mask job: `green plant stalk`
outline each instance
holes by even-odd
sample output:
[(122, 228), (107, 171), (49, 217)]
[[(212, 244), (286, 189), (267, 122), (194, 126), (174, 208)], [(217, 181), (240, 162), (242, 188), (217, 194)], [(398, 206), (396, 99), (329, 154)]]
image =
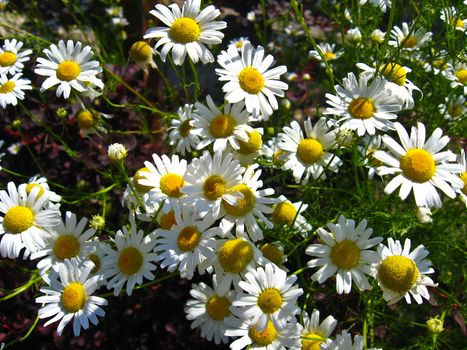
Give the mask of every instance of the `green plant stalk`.
[(124, 175), (125, 179), (129, 186), (134, 197), (135, 197), (143, 212), (147, 212), (146, 211), (145, 205), (144, 205), (140, 196), (136, 190), (126, 171), (124, 164), (122, 160), (117, 161), (117, 165), (121, 173)]
[(35, 320), (34, 321), (29, 329), (25, 335), (10, 342), (6, 344), (5, 343), (5, 348), (6, 348), (10, 347), (19, 342), (22, 342), (28, 338), (32, 333), (36, 327), (39, 321), (39, 316), (36, 316)]
[(37, 274), (37, 272), (31, 276), (30, 280), (21, 286), (16, 288), (9, 294), (1, 298), (0, 297), (0, 302), (3, 302), (12, 298), (24, 292), (29, 289), (32, 285), (34, 285), (39, 281), (42, 279), (40, 275)]
[(200, 87), (198, 73), (195, 66), (190, 57), (188, 57), (189, 64), (192, 72), (193, 73), (193, 77), (195, 81), (194, 96), (194, 100), (195, 102), (198, 101), (199, 91), (200, 93)]

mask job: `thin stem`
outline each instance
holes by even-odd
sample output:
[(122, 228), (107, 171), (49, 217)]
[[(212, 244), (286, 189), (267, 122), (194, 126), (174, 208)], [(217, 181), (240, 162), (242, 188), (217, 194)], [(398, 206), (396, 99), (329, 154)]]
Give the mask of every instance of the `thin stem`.
[(123, 161), (121, 161), (121, 160), (117, 162), (117, 165), (122, 174), (124, 175), (125, 179), (129, 186), (133, 195), (136, 199), (143, 212), (146, 212), (146, 208), (140, 196), (136, 190), (126, 171)]
[(10, 299), (24, 292), (29, 289), (32, 285), (34, 285), (39, 281), (41, 280), (41, 276), (36, 273), (31, 276), (30, 280), (23, 285), (19, 287), (14, 289), (11, 293), (1, 298), (0, 297), (0, 302), (2, 302)]
[(190, 57), (188, 59), (190, 67), (192, 71), (194, 80), (195, 80), (194, 97), (194, 101), (198, 101), (198, 98), (200, 89), (198, 73), (195, 66)]

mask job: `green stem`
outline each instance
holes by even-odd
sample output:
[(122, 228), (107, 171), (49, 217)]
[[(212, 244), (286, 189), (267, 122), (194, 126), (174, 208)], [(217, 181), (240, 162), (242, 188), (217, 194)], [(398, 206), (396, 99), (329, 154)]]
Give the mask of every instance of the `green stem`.
[(117, 165), (121, 173), (124, 175), (125, 179), (129, 186), (133, 195), (136, 199), (138, 203), (138, 204), (143, 212), (147, 212), (144, 204), (140, 196), (134, 187), (133, 183), (130, 179), (126, 171), (123, 161), (122, 162), (121, 160), (117, 162)]
[(28, 289), (33, 285), (34, 285), (39, 281), (41, 280), (41, 276), (36, 273), (31, 276), (30, 280), (23, 285), (19, 287), (14, 289), (11, 293), (1, 298), (0, 297), (0, 302), (2, 302), (10, 299), (22, 293)]
[(10, 342), (6, 344), (5, 343), (5, 348), (6, 348), (10, 347), (16, 343), (21, 342), (22, 342), (28, 338), (32, 333), (36, 327), (39, 321), (39, 316), (36, 316), (35, 320), (34, 321), (25, 335)]
[(194, 96), (194, 100), (195, 102), (199, 100), (198, 99), (200, 89), (198, 73), (195, 66), (190, 57), (188, 59), (190, 67), (192, 71), (194, 80), (195, 80)]

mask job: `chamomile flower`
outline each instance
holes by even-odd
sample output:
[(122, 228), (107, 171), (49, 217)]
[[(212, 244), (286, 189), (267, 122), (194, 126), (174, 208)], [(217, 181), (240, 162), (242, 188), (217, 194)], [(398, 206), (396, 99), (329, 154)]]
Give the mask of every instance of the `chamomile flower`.
[(29, 256), (31, 252), (35, 252), (42, 246), (44, 238), (46, 234), (46, 230), (60, 223), (60, 212), (56, 209), (45, 209), (44, 206), (48, 199), (47, 193), (40, 194), (40, 188), (35, 188), (28, 194), (26, 191), (27, 184), (18, 185), (18, 189), (13, 182), (9, 182), (7, 186), (8, 192), (4, 190), (0, 191), (0, 212), (4, 215), (0, 217), (0, 235), (2, 238), (0, 244), (0, 252), (3, 257), (16, 258), (18, 257), (22, 248), (25, 247), (24, 257)]
[(382, 241), (382, 237), (376, 237), (370, 238), (373, 228), (367, 228), (367, 222), (364, 218), (355, 228), (355, 220), (347, 219), (341, 215), (337, 224), (328, 223), (329, 232), (322, 228), (317, 229), (320, 239), (326, 244), (312, 244), (305, 250), (306, 254), (316, 257), (308, 262), (308, 267), (321, 267), (318, 271), (313, 274), (312, 279), (322, 283), (326, 281), (332, 275), (336, 274), (336, 289), (338, 294), (346, 293), (350, 293), (353, 282), (360, 291), (366, 290), (371, 288), (367, 278), (366, 274), (370, 275), (370, 265), (378, 261), (378, 257), (377, 253), (369, 249)]
[(358, 80), (353, 73), (349, 73), (347, 77), (343, 79), (343, 86), (338, 85), (334, 86), (338, 95), (326, 94), (327, 102), (330, 105), (323, 114), (330, 115), (328, 114), (337, 115), (342, 117), (339, 121), (342, 127), (346, 127), (352, 130), (356, 130), (358, 135), (362, 136), (366, 134), (375, 135), (376, 129), (386, 131), (392, 127), (392, 120), (397, 118), (396, 112), (400, 111), (402, 107), (399, 100), (391, 94), (384, 79), (377, 77), (369, 84), (369, 76), (361, 73)]
[(248, 123), (252, 121), (251, 116), (245, 108), (245, 104), (241, 101), (234, 104), (226, 103), (222, 111), (215, 105), (210, 95), (207, 95), (207, 107), (199, 102), (195, 103), (195, 112), (193, 115), (193, 126), (199, 129), (199, 135), (202, 140), (196, 148), (202, 149), (213, 143), (213, 152), (224, 151), (229, 143), (233, 149), (240, 149), (239, 140), (244, 141), (248, 141), (248, 136), (247, 132), (252, 132), (253, 128)]
[(375, 42), (379, 44), (382, 44), (384, 41), (385, 37), (385, 33), (383, 32), (379, 29), (374, 29), (370, 35), (370, 39)]
[(295, 183), (307, 184), (311, 175), (314, 179), (325, 178), (324, 170), (328, 169), (336, 173), (342, 162), (339, 157), (329, 152), (336, 146), (336, 136), (335, 131), (331, 129), (331, 123), (323, 117), (313, 126), (310, 119), (305, 120), (305, 136), (298, 122), (294, 121), (291, 122), (291, 127), (283, 127), (283, 133), (279, 133), (278, 137), (280, 141), (278, 147), (285, 152), (281, 157), (284, 161), (281, 169), (288, 170), (292, 170)]
[(461, 15), (454, 6), (449, 7), (441, 9), (440, 18), (441, 20), (455, 28), (455, 29), (463, 32), (466, 33), (467, 29), (467, 20), (466, 18), (462, 18)]
[(287, 257), (284, 252), (284, 246), (279, 242), (268, 243), (262, 244), (260, 249), (263, 256), (267, 260), (286, 272), (290, 271), (283, 265), (287, 261)]
[(460, 153), (457, 157), (457, 161), (460, 163), (463, 168), (462, 172), (460, 173), (460, 177), (463, 183), (461, 187), (456, 190), (456, 192), (460, 195), (461, 199), (465, 204), (467, 207), (467, 163), (465, 151), (464, 149), (461, 149)]
[(268, 326), (270, 320), (276, 328), (295, 316), (300, 310), (296, 303), (299, 296), (303, 294), (303, 290), (295, 285), (297, 278), (295, 275), (287, 276), (286, 272), (276, 266), (275, 264), (267, 263), (264, 268), (260, 267), (245, 274), (243, 280), (237, 284), (243, 291), (237, 294), (231, 308), (232, 313), (241, 319), (250, 319), (255, 324), (258, 331), (264, 331)]
[(374, 6), (379, 6), (381, 10), (381, 11), (385, 13), (387, 10), (387, 8), (391, 8), (391, 6), (392, 0), (360, 0), (360, 5), (363, 5), (368, 2)]
[(308, 204), (302, 203), (301, 201), (294, 203), (290, 201), (284, 196), (280, 195), (278, 203), (273, 206), (273, 211), (271, 217), (272, 222), (276, 225), (283, 225), (287, 226), (292, 227), (301, 233), (306, 235), (305, 231), (306, 232), (311, 230), (312, 226), (308, 223), (306, 219), (302, 214), (308, 207)]
[[(327, 62), (334, 60), (338, 58), (343, 54), (343, 50), (340, 50), (336, 51), (336, 44), (323, 43), (317, 45), (318, 47), (321, 51), (325, 58)], [(318, 51), (316, 50), (310, 50), (309, 52), (309, 56), (319, 61), (323, 61)]]
[(10, 104), (16, 107), (18, 100), (24, 100), (25, 94), (24, 90), (32, 90), (31, 81), (28, 79), (21, 79), (22, 73), (18, 73), (9, 79), (6, 74), (0, 74), (0, 106), (5, 109), (8, 104)]
[(358, 146), (359, 151), (364, 158), (363, 164), (368, 170), (368, 178), (372, 179), (376, 173), (377, 167), (381, 166), (383, 163), (374, 157), (374, 152), (381, 149), (381, 145), (382, 139), (380, 135), (374, 135), (372, 136), (367, 136), (363, 138), (363, 145)]
[(252, 132), (247, 132), (248, 140), (244, 141), (240, 140), (239, 141), (240, 148), (232, 150), (232, 152), (234, 159), (239, 160), (242, 165), (247, 166), (253, 164), (260, 155), (262, 146), (263, 128), (254, 128)]
[(418, 49), (423, 46), (429, 41), (431, 40), (432, 34), (431, 32), (427, 32), (423, 29), (419, 29), (411, 30), (406, 22), (403, 22), (401, 28), (394, 26), (391, 31), (391, 38), (394, 39), (389, 41), (389, 45), (403, 49), (408, 50), (414, 50)]
[(280, 142), (278, 137), (273, 137), (273, 138), (269, 140), (265, 145), (264, 143), (261, 151), (261, 155), (263, 155), (267, 157), (274, 165), (279, 167), (282, 166), (283, 162), (283, 157), (285, 156), (285, 152), (279, 148), (279, 142)]
[(240, 350), (245, 348), (257, 350), (275, 350), (296, 349), (300, 349), (300, 328), (299, 324), (291, 321), (282, 323), (278, 325), (274, 325), (272, 321), (268, 321), (266, 327), (261, 332), (258, 328), (258, 324), (255, 324), (251, 319), (243, 320), (236, 318), (229, 318), (225, 320), (229, 328), (225, 331), (225, 335), (229, 337), (239, 337), (229, 345), (231, 350)]
[(97, 275), (101, 277), (99, 281), (99, 285), (107, 285), (107, 280), (104, 276), (104, 271), (103, 266), (105, 255), (104, 246), (110, 249), (109, 245), (105, 242), (98, 239), (98, 237), (94, 237), (89, 243), (89, 250), (86, 259), (91, 261), (94, 265), (90, 273), (91, 276), (95, 276)]
[(322, 343), (326, 342), (331, 334), (335, 328), (337, 324), (337, 320), (333, 316), (329, 315), (320, 323), (320, 313), (318, 309), (314, 309), (310, 317), (307, 312), (303, 314), (303, 327), (301, 331), (301, 339), (302, 349), (307, 350), (319, 350)]
[(88, 137), (92, 134), (99, 133), (106, 133), (107, 131), (105, 125), (105, 119), (109, 119), (113, 118), (113, 115), (102, 113), (94, 109), (87, 109), (83, 104), (83, 108), (76, 114), (75, 118), (78, 125), (84, 137)]
[(272, 113), (279, 108), (276, 96), (284, 97), (284, 90), (288, 90), (288, 85), (279, 80), (280, 76), (286, 73), (287, 69), (285, 65), (270, 68), (274, 61), (273, 55), (268, 55), (264, 58), (264, 49), (261, 45), (255, 49), (249, 41), (244, 43), (240, 54), (235, 47), (230, 46), (227, 51), (222, 51), (217, 60), (222, 67), (221, 69), (216, 69), (220, 82), (226, 82), (223, 87), (223, 91), (226, 93), (225, 98), (229, 103), (236, 103), (244, 100), (248, 113), (252, 113), (254, 118), (258, 120), (267, 120)]
[(49, 48), (44, 50), (46, 58), (38, 57), (35, 73), (42, 76), (46, 76), (48, 78), (42, 83), (41, 92), (59, 84), (55, 94), (59, 98), (62, 94), (65, 99), (68, 99), (72, 90), (73, 89), (80, 93), (84, 93), (90, 88), (94, 86), (103, 89), (103, 82), (96, 75), (103, 71), (98, 61), (91, 61), (93, 54), (91, 47), (86, 45), (83, 49), (81, 42), (74, 43), (72, 40), (68, 40), (66, 44), (61, 40), (58, 45), (52, 44)]
[(96, 326), (98, 322), (97, 316), (101, 317), (105, 316), (105, 312), (101, 307), (107, 305), (107, 301), (103, 298), (92, 295), (99, 286), (99, 282), (100, 276), (88, 277), (94, 265), (89, 262), (81, 265), (77, 260), (66, 260), (64, 264), (60, 266), (57, 273), (50, 274), (50, 277), (44, 278), (49, 285), (40, 289), (45, 295), (36, 298), (35, 303), (46, 304), (38, 310), (38, 314), (40, 319), (51, 317), (44, 325), (45, 326), (60, 320), (57, 329), (57, 334), (60, 335), (67, 324), (73, 320), (73, 331), (75, 336), (79, 336), (81, 328), (85, 329), (89, 329), (89, 321)]
[(41, 275), (45, 273), (51, 268), (57, 269), (59, 265), (63, 264), (65, 260), (74, 258), (80, 261), (85, 260), (90, 251), (91, 245), (88, 241), (96, 231), (91, 228), (84, 231), (88, 221), (87, 218), (83, 218), (78, 222), (75, 214), (67, 211), (65, 215), (65, 223), (62, 222), (58, 225), (50, 229), (47, 234), (43, 239), (44, 243), (41, 249), (31, 254), (31, 259), (43, 258), (38, 262), (37, 267), (40, 271)]
[(244, 173), (241, 183), (231, 188), (231, 192), (239, 192), (244, 198), (237, 198), (236, 204), (232, 204), (223, 198), (220, 216), (223, 217), (219, 225), (224, 235), (232, 231), (235, 225), (235, 235), (244, 236), (248, 235), (252, 241), (263, 240), (263, 235), (262, 230), (256, 219), (257, 218), (268, 228), (275, 226), (266, 218), (264, 214), (270, 214), (273, 210), (270, 205), (276, 203), (278, 199), (267, 197), (274, 194), (273, 188), (260, 189), (263, 185), (263, 181), (258, 179), (261, 175), (262, 170), (258, 170), (259, 164), (252, 164)]
[(349, 29), (346, 33), (346, 38), (350, 43), (355, 44), (359, 43), (362, 39), (362, 34), (359, 28), (357, 27)]
[(437, 105), (440, 110), (440, 112), (445, 115), (445, 119), (450, 119), (459, 117), (463, 115), (466, 111), (466, 100), (464, 96), (460, 95), (456, 96), (450, 96), (446, 97), (444, 104)]
[[(363, 350), (364, 346), (364, 337), (359, 335), (355, 335), (354, 340), (352, 340), (352, 336), (346, 331), (348, 330), (343, 330), (341, 334), (338, 334), (334, 340), (328, 339), (325, 344), (321, 345), (320, 349), (325, 350)], [(383, 349), (372, 348), (367, 350), (381, 350)]]
[(187, 319), (193, 321), (190, 328), (201, 328), (201, 337), (211, 341), (214, 339), (215, 344), (228, 343), (228, 338), (223, 334), (227, 328), (224, 320), (231, 315), (230, 307), (236, 292), (223, 285), (223, 289), (219, 284), (217, 275), (213, 275), (212, 280), (213, 286), (212, 288), (202, 282), (198, 284), (193, 284), (190, 294), (194, 299), (189, 299), (186, 304), (185, 311)]
[(467, 95), (467, 64), (463, 62), (459, 62), (455, 64), (448, 63), (446, 69), (442, 73), (445, 77), (447, 79), (451, 81), (451, 86), (453, 89), (459, 87), (463, 87), (464, 95)]
[(200, 12), (201, 0), (186, 0), (181, 10), (177, 4), (173, 4), (168, 7), (159, 3), (150, 13), (164, 23), (167, 27), (149, 28), (144, 36), (144, 39), (159, 38), (154, 48), (156, 50), (162, 46), (160, 54), (161, 60), (165, 63), (167, 55), (171, 49), (173, 62), (177, 65), (183, 64), (187, 53), (194, 64), (200, 60), (203, 64), (214, 62), (214, 57), (206, 46), (207, 45), (221, 44), (224, 34), (219, 31), (227, 27), (226, 22), (213, 20), (220, 15), (220, 11), (211, 5), (207, 7)]
[(240, 184), (245, 169), (241, 167), (238, 161), (234, 160), (231, 153), (225, 156), (219, 151), (212, 156), (209, 152), (205, 151), (201, 157), (193, 159), (187, 170), (185, 177), (186, 184), (181, 191), (187, 194), (186, 205), (192, 205), (201, 217), (209, 216), (216, 220), (219, 216), (223, 200), (232, 205), (235, 205), (239, 195), (231, 189)]
[[(151, 186), (146, 186), (139, 183), (139, 180), (145, 179), (145, 174), (149, 175), (150, 171), (147, 167), (142, 167), (137, 170), (132, 178), (130, 179), (132, 187), (128, 183), (127, 187), (122, 198), (122, 205), (125, 205), (130, 211), (134, 211), (139, 214), (142, 212), (149, 214), (154, 213), (159, 207), (159, 205), (151, 203), (149, 199), (149, 191), (154, 188)], [(136, 195), (141, 197), (141, 202), (137, 199)], [(133, 193), (132, 186), (137, 193)], [(142, 204), (144, 208), (140, 208), (141, 204)]]
[(233, 45), (240, 53), (245, 42), (249, 41), (249, 38), (245, 37), (239, 37), (235, 39), (234, 39), (229, 42), (229, 46)]
[(21, 51), (23, 44), (24, 43), (15, 39), (10, 40), (6, 39), (3, 44), (0, 48), (0, 74), (9, 74), (13, 75), (16, 73), (21, 73), (24, 68), (24, 62), (26, 62), (30, 59), (29, 56), (33, 51), (29, 49)]
[(51, 191), (49, 186), (45, 177), (40, 177), (39, 175), (35, 175), (29, 179), (26, 187), (26, 191), (29, 195), (33, 188), (38, 187), (39, 189), (39, 196), (43, 194), (43, 193), (47, 193), (48, 197), (48, 201), (45, 203), (46, 207), (54, 207), (59, 208), (60, 206), (59, 202), (61, 201), (62, 197), (53, 191)]
[(189, 104), (185, 104), (184, 106), (179, 108), (177, 114), (178, 112), (179, 119), (175, 118), (171, 120), (171, 125), (168, 130), (169, 133), (170, 145), (175, 146), (176, 152), (184, 156), (186, 152), (190, 152), (195, 149), (200, 142), (199, 133), (200, 135), (200, 130), (193, 127), (194, 126), (193, 111), (193, 105)]
[(160, 156), (153, 153), (153, 158), (154, 164), (147, 161), (143, 164), (150, 171), (141, 173), (141, 178), (137, 181), (139, 185), (150, 187), (148, 203), (150, 205), (157, 204), (162, 206), (162, 210), (165, 214), (172, 209), (179, 215), (180, 213), (180, 202), (184, 195), (181, 189), (185, 183), (184, 178), (187, 166), (187, 160), (178, 158), (178, 155), (172, 155), (172, 159), (165, 155)]
[(383, 292), (383, 298), (390, 304), (394, 304), (404, 297), (407, 303), (411, 304), (411, 295), (418, 304), (424, 302), (422, 298), (429, 299), (430, 297), (427, 286), (436, 286), (432, 279), (425, 275), (434, 273), (434, 269), (431, 266), (431, 262), (425, 259), (429, 252), (425, 249), (423, 245), (418, 245), (411, 253), (411, 242), (409, 238), (405, 240), (403, 248), (400, 241), (388, 238), (388, 247), (380, 244), (378, 248), (378, 253), (380, 257), (379, 261), (372, 266), (372, 274), (377, 280), (379, 285)]
[(399, 196), (404, 201), (413, 189), (415, 200), (417, 206), (435, 207), (440, 208), (442, 203), (436, 187), (440, 189), (451, 198), (455, 198), (455, 192), (453, 188), (460, 188), (463, 184), (461, 180), (456, 174), (462, 172), (462, 165), (450, 162), (455, 160), (455, 155), (449, 151), (439, 152), (449, 141), (449, 137), (443, 136), (440, 128), (435, 129), (429, 139), (425, 141), (426, 133), (424, 124), (418, 123), (418, 127), (412, 127), (410, 138), (404, 127), (399, 122), (394, 125), (401, 141), (401, 145), (388, 135), (384, 135), (382, 139), (389, 151), (374, 151), (374, 157), (386, 164), (378, 168), (378, 175), (397, 174), (385, 187), (385, 193), (390, 194), (400, 186)]
[(143, 230), (137, 230), (136, 225), (133, 222), (129, 231), (125, 225), (116, 234), (114, 240), (117, 250), (116, 251), (106, 246), (102, 247), (106, 255), (103, 262), (103, 273), (105, 278), (109, 278), (107, 289), (114, 289), (114, 295), (118, 296), (126, 282), (126, 294), (131, 295), (135, 286), (143, 283), (143, 277), (150, 280), (154, 279), (154, 275), (151, 271), (157, 269), (153, 262), (158, 258), (152, 251), (156, 243), (155, 240), (147, 239), (143, 236)]
[(142, 69), (147, 73), (148, 71), (148, 66), (150, 66), (154, 69), (158, 68), (153, 58), (154, 54), (154, 50), (148, 43), (144, 41), (137, 41), (132, 44), (130, 51), (130, 56), (138, 65)]

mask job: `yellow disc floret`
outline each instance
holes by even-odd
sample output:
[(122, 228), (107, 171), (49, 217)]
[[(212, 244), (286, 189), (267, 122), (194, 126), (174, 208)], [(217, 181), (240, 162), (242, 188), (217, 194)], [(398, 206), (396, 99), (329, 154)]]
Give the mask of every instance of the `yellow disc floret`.
[(61, 301), (64, 308), (70, 313), (75, 313), (83, 308), (87, 300), (87, 296), (84, 288), (82, 284), (78, 282), (72, 282), (65, 287), (62, 292)]
[(101, 266), (101, 260), (97, 254), (92, 253), (92, 254), (89, 255), (88, 258), (90, 260), (94, 263), (94, 266), (91, 271), (91, 274), (95, 274), (96, 273), (100, 270)]
[(70, 234), (64, 234), (66, 235), (61, 235), (55, 240), (53, 248), (54, 255), (60, 260), (69, 259), (78, 256), (80, 249), (80, 244), (78, 239), (74, 235)]
[(282, 249), (274, 244), (270, 243), (266, 243), (261, 247), (261, 251), (263, 255), (263, 256), (276, 265), (279, 266), (283, 263), (284, 257), (284, 253)]
[(38, 198), (44, 194), (44, 190), (41, 185), (40, 185), (36, 183), (28, 183), (26, 187), (26, 193), (29, 195), (34, 188), (39, 188), (39, 190), (36, 198)]
[(0, 86), (0, 94), (5, 94), (13, 91), (16, 85), (15, 82), (10, 80), (11, 81), (7, 81), (1, 85)]
[(151, 57), (153, 52), (151, 47), (147, 42), (143, 41), (138, 41), (134, 43), (133, 43), (130, 49), (130, 54), (132, 58), (135, 62), (144, 62), (149, 61)]
[(243, 184), (238, 185), (233, 187), (229, 191), (236, 192), (240, 192), (243, 196), (243, 198), (237, 200), (236, 205), (232, 205), (223, 200), (222, 203), (227, 213), (237, 217), (243, 216), (251, 212), (255, 205), (255, 196), (253, 192), (247, 185)]
[(170, 197), (180, 197), (183, 195), (180, 190), (183, 186), (185, 182), (182, 176), (179, 175), (174, 173), (169, 173), (167, 174), (162, 176), (160, 180), (160, 188), (163, 193)]
[(161, 215), (160, 220), (160, 224), (161, 228), (166, 230), (170, 230), (172, 226), (176, 224), (175, 216), (175, 212), (172, 210), (167, 213)]
[(423, 183), (431, 179), (435, 173), (436, 169), (435, 162), (432, 155), (428, 152), (423, 149), (414, 148), (416, 149), (410, 149), (400, 160), (400, 167), (403, 172), (403, 175), (412, 181), (420, 183)]
[(397, 84), (401, 86), (404, 86), (406, 81), (406, 72), (404, 68), (398, 64), (394, 63), (389, 63), (381, 67), (380, 71), (383, 76), (390, 81)]
[(7, 67), (11, 66), (16, 62), (17, 58), (16, 54), (13, 54), (15, 53), (8, 51), (6, 51), (0, 54), (0, 66), (3, 67)]
[(457, 71), (456, 71), (455, 75), (459, 81), (461, 83), (465, 85), (466, 83), (467, 85), (467, 69), (461, 69)]
[(460, 177), (461, 177), (461, 181), (462, 180), (464, 185), (463, 186), (462, 191), (466, 196), (467, 194), (467, 172), (463, 172)]
[(194, 226), (187, 226), (181, 230), (178, 236), (177, 241), (178, 248), (183, 252), (187, 252), (191, 251), (197, 247), (201, 241), (202, 235), (198, 228)]
[(82, 129), (86, 130), (92, 128), (96, 123), (96, 121), (92, 113), (88, 110), (81, 110), (77, 115), (77, 120), (78, 126)]
[(257, 304), (262, 311), (266, 314), (271, 314), (275, 312), (280, 309), (283, 303), (283, 299), (280, 291), (276, 288), (267, 288), (261, 292), (258, 297)]
[(140, 184), (139, 180), (146, 179), (145, 173), (149, 173), (150, 171), (147, 167), (143, 167), (136, 171), (136, 172), (133, 178), (133, 182), (135, 189), (140, 193), (144, 193), (142, 194), (149, 192), (153, 187), (145, 185)]
[(254, 343), (254, 344), (265, 347), (266, 346), (272, 343), (277, 337), (277, 331), (273, 324), (271, 320), (268, 320), (266, 328), (262, 331), (258, 331), (257, 329), (257, 325), (256, 325), (249, 330), (249, 336)]
[(320, 346), (325, 340), (325, 339), (322, 334), (316, 333), (307, 333), (304, 338), (308, 338), (306, 339), (302, 339), (302, 345), (301, 349), (304, 350), (321, 350)]
[(390, 256), (383, 260), (377, 272), (377, 276), (381, 284), (385, 287), (389, 289), (403, 294), (410, 290), (416, 282), (419, 276), (419, 271), (414, 261), (408, 257), (400, 256)]
[(208, 300), (206, 304), (206, 310), (208, 314), (212, 319), (220, 321), (231, 315), (231, 313), (229, 309), (231, 304), (229, 300), (225, 297), (216, 295), (212, 295)]
[(288, 201), (284, 201), (275, 205), (274, 208), (272, 215), (272, 219), (275, 223), (285, 225), (292, 225), (293, 222), (297, 214), (297, 211), (295, 207), (292, 203)]
[(250, 94), (257, 94), (263, 90), (264, 84), (264, 79), (262, 75), (256, 68), (251, 67), (243, 68), (238, 77), (240, 87), (245, 91)]
[(187, 17), (183, 17), (175, 20), (171, 26), (169, 30), (169, 37), (175, 42), (184, 44), (188, 43), (193, 42), (199, 39), (201, 33), (201, 29), (198, 23), (194, 19)]
[(180, 122), (179, 129), (180, 135), (184, 138), (186, 138), (189, 134), (192, 127), (190, 124), (191, 119), (186, 119), (188, 120), (184, 120), (181, 124)]
[(358, 265), (360, 257), (360, 250), (357, 246), (355, 242), (351, 240), (344, 240), (334, 245), (331, 249), (330, 256), (331, 260), (334, 264), (340, 268), (349, 270), (353, 268)]
[(306, 138), (301, 140), (298, 146), (297, 151), (297, 157), (303, 162), (308, 164), (312, 164), (320, 160), (323, 153), (323, 147), (321, 143), (317, 140), (312, 138)]
[(417, 39), (412, 35), (407, 36), (409, 37), (404, 38), (404, 42), (405, 41), (403, 45), (406, 48), (412, 48), (416, 46), (417, 44)]
[(253, 253), (253, 249), (250, 244), (250, 243), (240, 238), (237, 238), (226, 242), (221, 246), (218, 252), (218, 258), (221, 265), (224, 270), (229, 273), (237, 274), (243, 272), (248, 264), (252, 261), (254, 255)]
[(333, 52), (329, 51), (325, 52), (324, 51), (324, 56), (327, 61), (328, 61), (332, 60), (336, 58), (336, 56)]
[(371, 99), (360, 97), (351, 101), (348, 107), (348, 111), (353, 118), (360, 119), (368, 119), (374, 116), (376, 109), (374, 104)]
[(254, 130), (251, 132), (247, 132), (248, 136), (248, 141), (244, 141), (240, 140), (238, 141), (240, 146), (241, 147), (237, 150), (240, 154), (247, 155), (253, 154), (261, 149), (262, 144), (262, 140), (261, 135), (258, 131)]
[(24, 206), (16, 206), (9, 208), (4, 217), (3, 223), (5, 230), (14, 234), (18, 234), (25, 231), (30, 228), (33, 224), (34, 220), (34, 215), (33, 211), (29, 208)]
[(215, 200), (219, 198), (224, 195), (227, 189), (227, 185), (225, 180), (220, 176), (216, 175), (212, 175), (205, 179), (203, 186), (203, 190), (205, 197), (209, 199), (210, 200)]
[(120, 271), (124, 274), (128, 276), (136, 274), (142, 267), (144, 262), (144, 258), (141, 252), (134, 247), (130, 246), (125, 248), (120, 252), (118, 260), (118, 266)]
[(56, 70), (56, 75), (59, 80), (66, 81), (71, 81), (75, 79), (79, 76), (81, 71), (79, 66), (76, 62), (72, 61), (64, 61), (58, 65), (57, 72)]
[(228, 115), (216, 115), (212, 120), (209, 125), (210, 132), (214, 138), (225, 138), (231, 136), (236, 125), (236, 121), (232, 116)]

